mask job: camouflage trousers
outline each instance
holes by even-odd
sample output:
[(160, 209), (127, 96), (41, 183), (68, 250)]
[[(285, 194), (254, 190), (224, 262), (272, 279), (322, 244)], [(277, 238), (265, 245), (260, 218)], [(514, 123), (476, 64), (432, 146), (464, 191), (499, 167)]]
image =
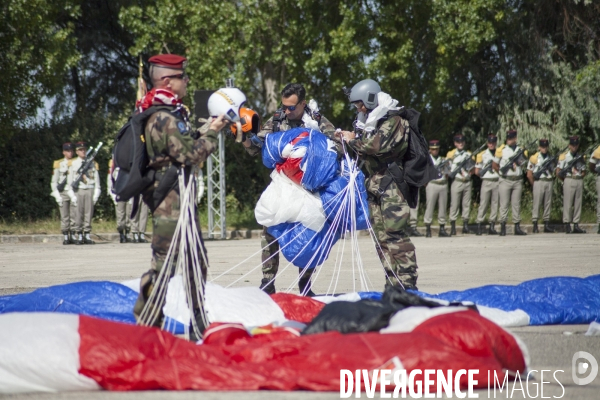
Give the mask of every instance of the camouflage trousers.
[[(179, 194), (173, 189), (160, 204), (153, 213), (153, 231), (151, 248), (152, 252), (151, 269), (142, 276), (140, 284), (140, 293), (134, 307), (134, 313), (137, 319), (138, 319), (150, 296), (154, 289), (154, 284), (165, 262), (176, 228), (180, 213), (180, 201)], [(192, 295), (194, 315), (199, 327), (201, 320), (201, 312), (202, 304), (199, 304), (196, 293), (198, 289), (192, 278), (186, 282), (184, 278), (184, 283), (186, 294), (190, 291)], [(157, 316), (151, 325), (161, 328), (164, 317), (163, 312), (164, 301), (162, 304), (152, 304)], [(201, 257), (202, 286), (206, 280), (207, 266)], [(206, 250), (199, 230), (201, 244), (197, 251), (201, 256), (202, 252), (206, 255)], [(174, 254), (174, 262), (175, 266), (180, 255), (177, 249)], [(190, 269), (187, 277), (193, 277), (193, 271)], [(199, 228), (200, 225), (196, 216), (196, 223)], [(191, 266), (191, 259), (186, 265)], [(189, 253), (183, 256), (191, 257)], [(172, 277), (175, 271), (174, 267), (171, 276)]]
[(376, 250), (385, 270), (386, 278), (386, 285), (392, 284), (397, 286), (401, 284), (407, 289), (415, 289), (418, 276), (415, 247), (405, 232), (408, 224), (410, 209), (396, 184), (392, 182), (380, 197), (377, 193), (382, 175), (375, 175), (368, 181), (369, 202), (370, 220), (379, 244)]
[(279, 265), (279, 244), (275, 238), (267, 232), (267, 227), (263, 227), (263, 231), (261, 236), (262, 258), (262, 268), (263, 278), (270, 280), (274, 278), (277, 274)]

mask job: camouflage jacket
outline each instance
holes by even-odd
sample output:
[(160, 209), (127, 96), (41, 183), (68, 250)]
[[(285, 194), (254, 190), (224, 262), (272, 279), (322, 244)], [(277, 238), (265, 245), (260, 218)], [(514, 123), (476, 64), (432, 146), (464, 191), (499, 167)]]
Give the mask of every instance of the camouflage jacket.
[[(329, 137), (333, 137), (335, 130), (334, 126), (326, 117), (322, 116), (319, 127), (322, 133), (323, 133)], [(298, 127), (303, 127), (305, 123), (301, 120), (291, 121), (285, 118), (280, 123), (279, 131), (286, 131)], [(257, 132), (257, 136), (263, 143), (267, 134), (273, 133), (273, 117), (271, 117), (263, 126), (261, 131)], [(249, 147), (244, 149), (252, 156), (256, 156), (261, 152), (261, 148), (254, 143)]]
[[(363, 170), (368, 180), (375, 175), (383, 175), (387, 169), (388, 164), (402, 159), (408, 148), (407, 135), (409, 131), (409, 122), (398, 115), (392, 115), (387, 118), (383, 118), (379, 121), (377, 130), (371, 133), (352, 140), (348, 143), (349, 147), (358, 153), (359, 157), (364, 161)], [(369, 182), (367, 182), (367, 188), (371, 190)]]
[(184, 109), (175, 109), (171, 112), (165, 110), (158, 111), (150, 116), (145, 127), (145, 136), (150, 160), (149, 167), (157, 169), (175, 162), (188, 166), (200, 164), (205, 161), (218, 145), (217, 132), (213, 130), (209, 130), (197, 139), (191, 137), (192, 129)]

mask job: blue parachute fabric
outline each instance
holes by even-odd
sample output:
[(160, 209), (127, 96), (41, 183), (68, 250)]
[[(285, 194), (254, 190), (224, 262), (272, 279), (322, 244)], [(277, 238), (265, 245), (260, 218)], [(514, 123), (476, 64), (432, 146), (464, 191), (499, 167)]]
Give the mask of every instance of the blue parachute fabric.
[[(302, 132), (306, 132), (308, 129), (300, 127), (284, 131), (271, 133), (266, 135), (264, 144), (262, 148), (262, 154), (263, 164), (270, 169), (274, 169), (276, 165), (284, 162), (285, 158), (282, 157), (282, 153), (285, 147)], [(309, 138), (304, 138), (295, 144), (295, 147), (308, 146)]]
[(328, 258), (333, 245), (340, 237), (339, 233), (330, 230), (330, 223), (326, 221), (324, 227), (318, 233), (304, 226), (300, 223), (283, 223), (267, 228), (268, 233), (279, 239), (278, 240), (281, 251), (286, 259), (291, 262), (297, 267), (312, 269), (321, 264)]
[[(584, 278), (568, 277), (552, 277), (530, 280), (514, 286), (508, 285), (490, 285), (459, 291), (451, 291), (433, 295), (421, 292), (415, 292), (421, 296), (449, 301), (469, 301), (482, 306), (500, 309), (506, 311), (522, 310), (530, 316), (530, 325), (575, 324), (588, 324), (595, 321), (600, 321), (600, 274)], [(360, 293), (361, 298), (374, 298), (373, 292)]]
[[(133, 314), (133, 308), (138, 295), (134, 290), (118, 283), (106, 281), (85, 281), (36, 289), (29, 293), (4, 296), (0, 296), (0, 314), (14, 312), (54, 312), (85, 315), (119, 322), (135, 324), (136, 320)], [(184, 325), (167, 317), (164, 325), (171, 332), (177, 334), (184, 334)]]
[[(349, 196), (344, 196), (343, 192), (347, 190), (350, 180), (347, 175), (340, 175), (319, 191), (327, 219), (335, 226), (338, 231), (343, 232), (351, 229), (352, 223), (352, 210)], [(355, 181), (355, 186), (356, 192), (354, 213), (356, 217), (356, 230), (364, 230), (368, 228), (368, 222), (369, 216), (368, 212), (367, 193), (364, 183), (364, 174), (359, 171)], [(340, 212), (344, 220), (336, 223), (335, 218)]]
[(310, 191), (318, 190), (324, 187), (337, 177), (339, 168), (338, 155), (333, 142), (326, 137), (325, 135), (318, 131), (312, 130), (310, 136), (306, 154), (302, 160), (301, 167), (304, 172), (301, 183), (304, 188)]

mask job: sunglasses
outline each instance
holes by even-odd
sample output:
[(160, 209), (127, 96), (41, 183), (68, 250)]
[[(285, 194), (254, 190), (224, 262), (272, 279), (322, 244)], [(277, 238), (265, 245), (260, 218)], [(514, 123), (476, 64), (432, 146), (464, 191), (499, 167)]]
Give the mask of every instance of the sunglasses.
[(285, 112), (287, 110), (291, 111), (295, 111), (298, 106), (299, 106), (302, 101), (299, 101), (296, 105), (292, 106), (288, 106), (281, 104), (280, 108)]
[(159, 79), (163, 80), (168, 78), (173, 79), (178, 79), (188, 81), (189, 79), (189, 75), (188, 77), (187, 73), (183, 72), (184, 73), (179, 74), (164, 76)]

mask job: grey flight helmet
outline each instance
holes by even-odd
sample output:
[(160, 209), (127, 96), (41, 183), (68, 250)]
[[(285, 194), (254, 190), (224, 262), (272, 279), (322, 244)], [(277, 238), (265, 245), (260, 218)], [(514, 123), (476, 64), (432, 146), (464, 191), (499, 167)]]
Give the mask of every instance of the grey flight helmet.
[(381, 92), (381, 88), (379, 84), (374, 80), (370, 79), (366, 79), (359, 82), (353, 86), (348, 95), (349, 99), (351, 103), (362, 101), (366, 108), (370, 110), (375, 109), (378, 105), (377, 94)]

